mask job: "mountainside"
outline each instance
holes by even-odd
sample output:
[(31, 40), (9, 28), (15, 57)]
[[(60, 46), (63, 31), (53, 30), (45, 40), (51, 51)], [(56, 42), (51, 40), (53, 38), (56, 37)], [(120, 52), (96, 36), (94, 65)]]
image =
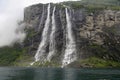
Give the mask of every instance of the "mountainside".
[[(25, 30), (27, 34), (27, 36), (23, 44), (19, 45), (21, 50), (21, 55), (19, 54), (15, 59), (13, 65), (19, 66), (23, 66), (30, 65), (30, 61), (31, 62), (34, 62), (31, 66), (47, 66), (45, 67), (51, 66), (55, 67), (56, 66), (60, 66), (65, 67), (63, 66), (74, 67), (119, 67), (120, 65), (120, 15), (120, 11), (119, 2), (112, 2), (112, 0), (107, 4), (99, 3), (85, 2), (86, 0), (82, 1), (68, 2), (64, 2), (55, 4), (52, 3), (48, 4), (38, 4), (30, 6), (26, 8), (25, 7), (24, 17), (24, 21), (26, 29)], [(35, 59), (35, 63), (34, 61), (34, 57)]]

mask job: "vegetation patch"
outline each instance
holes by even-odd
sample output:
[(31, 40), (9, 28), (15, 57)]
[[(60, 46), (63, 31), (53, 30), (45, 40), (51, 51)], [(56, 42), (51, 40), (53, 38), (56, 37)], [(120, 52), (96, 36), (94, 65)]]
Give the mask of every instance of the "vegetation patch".
[(50, 61), (41, 62), (37, 61), (39, 62), (35, 62), (33, 65), (33, 67), (60, 67), (60, 64), (57, 62), (52, 61), (48, 62)]
[(120, 63), (118, 62), (113, 61), (109, 60), (105, 60), (100, 58), (95, 57), (91, 57), (83, 60), (78, 60), (68, 65), (68, 67), (77, 67), (78, 68), (83, 67), (96, 68), (115, 68), (116, 66), (116, 68), (119, 67), (120, 67)]
[(34, 60), (32, 56), (28, 55), (24, 55), (26, 54), (22, 55), (21, 55), (17, 58), (13, 64), (13, 66), (18, 66), (25, 67), (29, 67), (30, 66), (30, 62), (31, 64)]
[(70, 1), (64, 2), (61, 4), (66, 5), (74, 9), (82, 9), (80, 8), (85, 9), (86, 9), (88, 13), (89, 12), (93, 12), (103, 10), (120, 10), (120, 0), (101, 0), (103, 1), (99, 0), (84, 0), (80, 1)]
[(29, 63), (33, 61), (33, 59), (31, 55), (29, 54), (28, 54), (27, 50), (28, 52), (28, 48), (27, 47), (23, 47), (19, 44), (14, 44), (16, 45), (9, 47), (11, 46), (7, 47), (4, 47), (0, 48), (0, 66), (24, 66), (24, 67), (29, 65)]
[(26, 29), (27, 37), (27, 38), (31, 38), (37, 33), (32, 29)]
[(13, 63), (18, 57), (24, 53), (24, 49), (23, 49), (18, 45), (16, 44), (12, 47), (6, 47), (0, 48), (0, 66), (9, 66), (13, 65)]
[(94, 57), (93, 57), (83, 60), (80, 61), (80, 64), (84, 65), (82, 66), (87, 66), (99, 68), (104, 68), (108, 67), (109, 68), (116, 67), (120, 67), (120, 63), (118, 62), (113, 61), (109, 60), (105, 60), (100, 58)]

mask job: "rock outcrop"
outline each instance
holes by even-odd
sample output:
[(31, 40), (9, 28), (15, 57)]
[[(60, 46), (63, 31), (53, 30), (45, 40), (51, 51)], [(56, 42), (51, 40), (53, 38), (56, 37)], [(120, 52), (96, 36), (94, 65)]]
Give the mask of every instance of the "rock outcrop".
[[(54, 6), (56, 6), (55, 17), (56, 25), (57, 29), (55, 34), (55, 38), (56, 54), (52, 57), (52, 61), (56, 61), (61, 63), (61, 61), (63, 58), (65, 47), (66, 39), (65, 41), (66, 25), (65, 7), (69, 8), (69, 13), (71, 16), (72, 28), (75, 40), (77, 47), (76, 46), (78, 59), (81, 59), (90, 57), (91, 56), (95, 56), (99, 55), (98, 54), (98, 53), (94, 51), (91, 51), (95, 49), (93, 49), (93, 45), (101, 46), (99, 47), (106, 50), (115, 49), (116, 46), (115, 45), (120, 44), (119, 39), (119, 35), (120, 25), (119, 27), (120, 21), (120, 11), (113, 10), (109, 9), (105, 10), (98, 10), (90, 12), (89, 11), (87, 8), (73, 8), (72, 5), (65, 5), (64, 3), (56, 4), (52, 4), (51, 2), (50, 14), (52, 17), (52, 13)], [(28, 53), (34, 56), (38, 48), (39, 44), (41, 40), (41, 36), (45, 23), (45, 21), (47, 17), (47, 5), (49, 4), (36, 4), (38, 5), (33, 5), (29, 7), (25, 8), (24, 18), (24, 22), (26, 25), (26, 31), (28, 34), (28, 35), (24, 43), (24, 47), (29, 46), (29, 50)], [(110, 59), (118, 61), (120, 61), (119, 57), (120, 55), (116, 53), (118, 55), (107, 54), (107, 52), (111, 53), (112, 52), (116, 52), (118, 51), (111, 50), (111, 52), (108, 51), (107, 50), (105, 55), (102, 55), (102, 53), (100, 53), (101, 56), (97, 56), (100, 57), (106, 59)], [(115, 38), (116, 42), (114, 44), (112, 42), (110, 43), (109, 40), (112, 39), (113, 41), (115, 40), (111, 38)], [(46, 50), (46, 52), (49, 52), (49, 50)], [(52, 23), (51, 25), (50, 23), (50, 29), (51, 27)], [(49, 44), (47, 47), (49, 48)], [(107, 43), (104, 43), (106, 42), (107, 40)], [(106, 45), (108, 43), (109, 45)], [(111, 45), (109, 44), (113, 44), (113, 45)], [(102, 49), (97, 49), (100, 50)], [(115, 35), (112, 35), (113, 34)]]

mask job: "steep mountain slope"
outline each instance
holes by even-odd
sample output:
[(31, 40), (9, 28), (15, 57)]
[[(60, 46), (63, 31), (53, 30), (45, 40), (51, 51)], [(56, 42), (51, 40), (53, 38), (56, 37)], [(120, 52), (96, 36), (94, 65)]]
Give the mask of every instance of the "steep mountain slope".
[[(24, 50), (22, 55), (20, 55), (15, 59), (14, 64), (15, 65), (19, 66), (22, 62), (24, 63), (25, 61), (25, 65), (21, 64), (24, 66), (29, 65), (31, 61), (35, 63), (31, 66), (64, 66), (68, 65), (70, 67), (107, 67), (105, 66), (114, 67), (119, 67), (120, 65), (119, 63), (120, 59), (120, 25), (119, 27), (120, 21), (120, 11), (119, 2), (116, 0), (111, 5), (111, 1), (106, 4), (100, 3), (95, 3), (84, 0), (85, 1), (65, 2), (54, 4), (53, 3), (47, 4), (38, 4), (30, 6), (26, 8), (25, 7), (24, 18), (24, 23), (26, 24), (26, 28), (25, 30), (27, 34), (27, 36), (24, 42), (21, 46), (22, 46), (22, 49), (26, 49)], [(24, 60), (24, 54), (28, 59)], [(35, 58), (36, 63), (34, 62), (34, 58)]]

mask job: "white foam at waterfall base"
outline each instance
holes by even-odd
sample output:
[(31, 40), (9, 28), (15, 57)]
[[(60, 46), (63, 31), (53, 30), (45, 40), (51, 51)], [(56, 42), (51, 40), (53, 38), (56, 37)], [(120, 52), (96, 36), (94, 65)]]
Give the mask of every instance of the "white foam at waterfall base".
[(66, 23), (67, 21), (66, 30), (66, 46), (65, 53), (62, 63), (62, 67), (66, 66), (67, 65), (76, 60), (77, 56), (76, 58), (76, 46), (75, 41), (73, 35), (72, 26), (70, 18), (71, 18), (69, 14), (67, 7), (65, 10), (66, 14)]
[(40, 43), (37, 51), (35, 57), (35, 61), (41, 61), (39, 60), (44, 61), (45, 58), (44, 57), (46, 51), (46, 47), (48, 43), (48, 33), (50, 22), (50, 5), (49, 3), (47, 10), (47, 17), (43, 31), (42, 35), (42, 39)]
[(52, 57), (55, 53), (55, 49), (56, 51), (55, 46), (55, 33), (56, 29), (55, 16), (55, 11), (56, 7), (54, 7), (52, 15), (52, 28), (50, 36), (50, 40), (49, 53), (47, 57), (47, 60), (50, 61)]

